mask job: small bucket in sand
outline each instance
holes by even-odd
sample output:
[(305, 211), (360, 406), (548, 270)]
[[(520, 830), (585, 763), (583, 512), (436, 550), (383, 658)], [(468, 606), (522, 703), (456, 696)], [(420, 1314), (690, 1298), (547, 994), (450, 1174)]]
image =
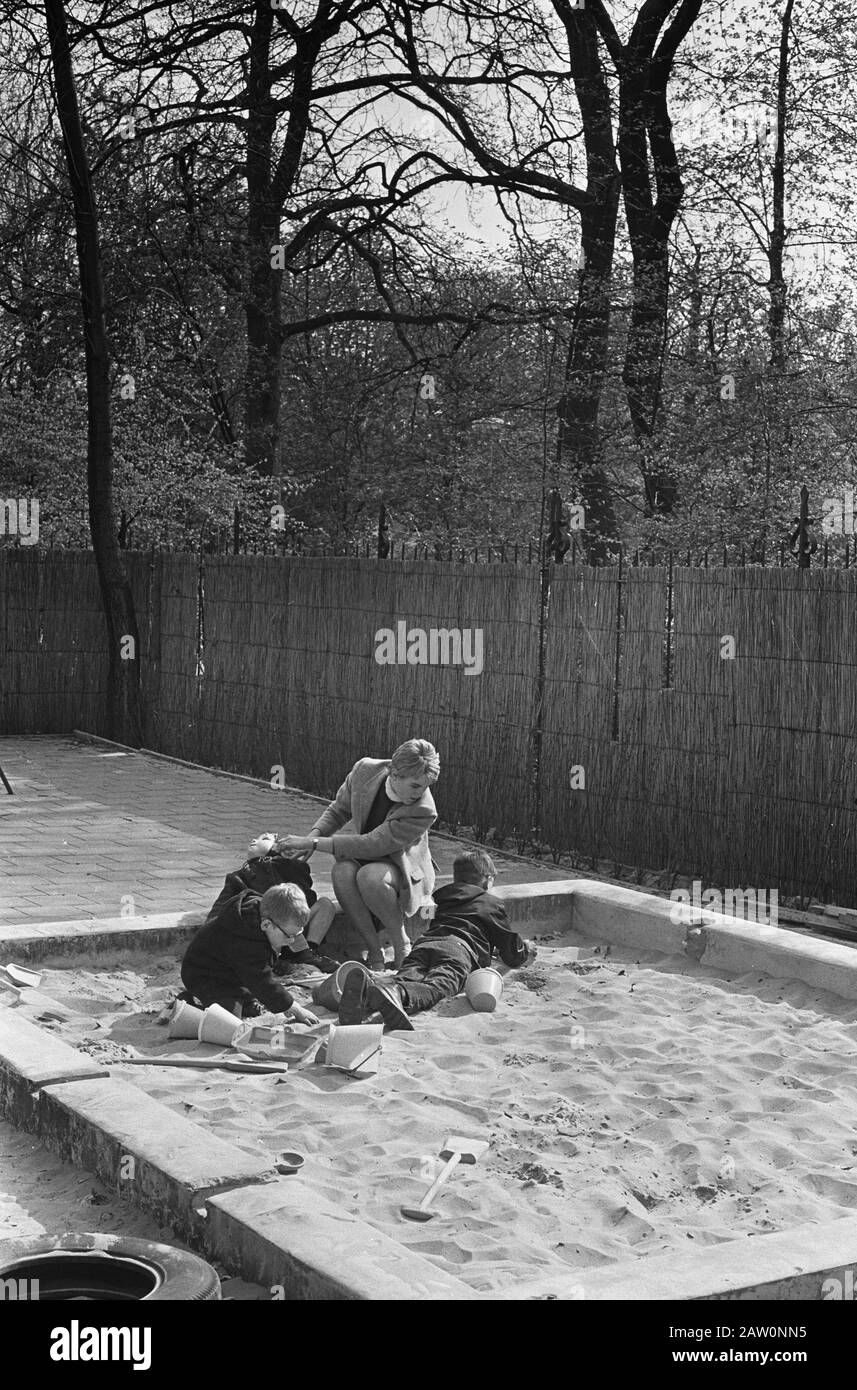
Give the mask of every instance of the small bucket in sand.
[(239, 1017), (217, 1004), (213, 1004), (207, 1008), (201, 1016), (197, 1035), (200, 1042), (228, 1045), (232, 1044), (237, 1034), (243, 1030), (243, 1025)]
[(474, 1011), (491, 1012), (495, 1010), (503, 992), (503, 980), (499, 972), (491, 968), (481, 968), (470, 973), (465, 984), (465, 995)]
[(184, 1001), (177, 1000), (169, 1024), (168, 1037), (173, 1038), (198, 1038), (200, 1025), (203, 1018), (203, 1011)]
[(342, 963), (334, 973), (328, 976), (313, 988), (312, 995), (313, 1002), (333, 1011), (337, 1010), (342, 997), (342, 992), (345, 980), (350, 971), (357, 967), (366, 970), (361, 962), (350, 960)]
[(20, 987), (29, 987), (38, 988), (41, 982), (42, 976), (38, 973), (9, 962), (5, 967), (5, 972), (14, 985)]
[(346, 1071), (353, 1071), (357, 1069), (380, 1049), (383, 1033), (383, 1024), (343, 1025), (344, 1026), (330, 1024), (326, 1052), (326, 1062), (328, 1066), (333, 1066)]

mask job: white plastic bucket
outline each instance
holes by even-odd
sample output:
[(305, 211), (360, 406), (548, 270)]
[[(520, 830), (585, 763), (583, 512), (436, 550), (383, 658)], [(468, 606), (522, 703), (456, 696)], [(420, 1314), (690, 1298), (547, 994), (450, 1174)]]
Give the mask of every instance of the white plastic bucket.
[(344, 983), (349, 973), (356, 968), (368, 974), (361, 962), (350, 960), (342, 963), (333, 974), (329, 975), (321, 982), (313, 988), (312, 993), (313, 1002), (333, 1011), (337, 1009), (342, 997)]
[(9, 962), (5, 967), (6, 974), (16, 986), (37, 988), (41, 982), (41, 974)]
[(384, 1029), (382, 1024), (342, 1025), (330, 1024), (326, 1052), (326, 1064), (349, 1071), (355, 1070), (380, 1048)]
[(199, 1028), (203, 1018), (203, 1011), (184, 1001), (178, 999), (169, 1023), (168, 1037), (173, 1038), (199, 1038)]
[(474, 1011), (491, 1012), (495, 1010), (503, 992), (503, 977), (495, 970), (489, 967), (475, 970), (468, 977), (465, 984), (465, 995)]
[(216, 1003), (205, 1010), (200, 1019), (198, 1034), (198, 1041), (226, 1045), (231, 1045), (239, 1032), (244, 1031), (242, 1021), (234, 1014)]

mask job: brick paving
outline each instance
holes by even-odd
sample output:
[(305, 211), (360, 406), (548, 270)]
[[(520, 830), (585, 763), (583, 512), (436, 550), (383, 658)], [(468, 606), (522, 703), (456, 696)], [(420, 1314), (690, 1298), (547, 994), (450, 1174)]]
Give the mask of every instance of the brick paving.
[[(121, 753), (107, 747), (54, 736), (9, 736), (0, 738), (0, 763), (15, 792), (10, 797), (0, 783), (0, 925), (83, 920), (155, 913), (206, 910), (220, 890), (225, 872), (240, 865), (247, 842), (262, 830), (305, 834), (321, 810), (319, 801), (309, 796), (189, 768), (137, 753)], [(568, 877), (566, 872), (492, 853), (505, 883), (548, 881)], [(442, 877), (448, 876), (461, 842), (432, 836), (432, 851)], [(316, 890), (330, 893), (331, 857), (319, 854), (311, 861)]]

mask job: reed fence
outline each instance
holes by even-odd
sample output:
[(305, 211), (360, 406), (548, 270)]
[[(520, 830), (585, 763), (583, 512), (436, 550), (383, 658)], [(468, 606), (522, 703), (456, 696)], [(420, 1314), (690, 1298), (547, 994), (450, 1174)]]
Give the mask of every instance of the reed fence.
[[(269, 779), (280, 768), (286, 783), (331, 795), (358, 755), (383, 755), (408, 736), (422, 735), (437, 744), (444, 764), (437, 799), (444, 822), (584, 856), (699, 876), (707, 886), (778, 888), (781, 893), (857, 902), (854, 844), (857, 810), (857, 570), (615, 565), (603, 568), (426, 560), (153, 553), (127, 554), (139, 619), (147, 746), (164, 753)], [(75, 726), (103, 733), (106, 668), (103, 625), (92, 553), (0, 548), (0, 730), (11, 733), (65, 733)], [(469, 676), (462, 665), (378, 664), (376, 633), (404, 622), (408, 630), (465, 629), (482, 634), (484, 669)]]

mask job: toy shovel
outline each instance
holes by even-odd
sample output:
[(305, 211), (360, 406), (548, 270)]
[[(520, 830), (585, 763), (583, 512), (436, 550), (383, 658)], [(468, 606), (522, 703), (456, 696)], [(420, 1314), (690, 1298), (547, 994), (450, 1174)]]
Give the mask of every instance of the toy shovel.
[(429, 1208), (435, 1196), (459, 1163), (475, 1164), (489, 1146), (489, 1140), (470, 1139), (459, 1136), (448, 1136), (439, 1156), (446, 1161), (440, 1173), (429, 1188), (418, 1207), (400, 1207), (401, 1214), (408, 1219), (421, 1222), (426, 1222), (432, 1219), (437, 1213)]

